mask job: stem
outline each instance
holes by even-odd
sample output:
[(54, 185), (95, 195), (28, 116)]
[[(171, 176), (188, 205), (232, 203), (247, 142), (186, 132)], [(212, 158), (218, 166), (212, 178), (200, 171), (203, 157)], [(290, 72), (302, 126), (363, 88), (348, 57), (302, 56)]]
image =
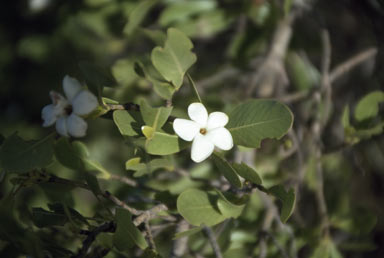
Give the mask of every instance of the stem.
[(219, 246), (216, 240), (215, 234), (214, 233), (210, 227), (204, 226), (203, 229), (204, 232), (207, 236), (210, 243), (215, 254), (216, 258), (221, 258), (223, 257)]

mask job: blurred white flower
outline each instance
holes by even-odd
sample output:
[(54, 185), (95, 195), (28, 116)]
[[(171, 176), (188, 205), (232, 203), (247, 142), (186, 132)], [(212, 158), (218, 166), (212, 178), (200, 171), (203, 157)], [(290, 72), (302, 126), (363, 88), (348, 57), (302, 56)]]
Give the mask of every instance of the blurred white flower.
[(56, 121), (56, 129), (59, 134), (65, 136), (81, 137), (85, 136), (87, 128), (87, 124), (82, 117), (91, 113), (98, 105), (98, 101), (95, 95), (86, 89), (85, 90), (76, 79), (66, 75), (63, 80), (63, 87), (66, 98), (54, 91), (49, 92), (53, 103), (46, 106), (42, 109), (43, 128), (53, 125)]
[(191, 153), (191, 158), (193, 161), (198, 163), (203, 161), (211, 155), (215, 146), (222, 150), (230, 150), (233, 146), (233, 140), (229, 131), (224, 127), (228, 122), (228, 116), (222, 112), (214, 112), (209, 114), (203, 104), (199, 103), (191, 103), (188, 108), (188, 114), (191, 120), (181, 119), (175, 119), (173, 126), (174, 130), (179, 137), (186, 141), (193, 141)]

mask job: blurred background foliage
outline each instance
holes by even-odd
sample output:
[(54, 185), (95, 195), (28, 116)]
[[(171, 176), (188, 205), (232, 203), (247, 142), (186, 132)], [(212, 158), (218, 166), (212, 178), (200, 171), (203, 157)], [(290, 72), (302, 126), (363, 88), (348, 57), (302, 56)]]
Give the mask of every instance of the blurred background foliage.
[[(84, 81), (79, 62), (86, 61), (110, 68), (118, 83), (117, 87), (104, 89), (103, 95), (123, 103), (136, 102), (143, 97), (150, 99), (152, 107), (166, 103), (154, 93), (151, 84), (137, 75), (134, 70), (134, 60), (145, 60), (154, 46), (162, 44), (167, 27), (176, 27), (192, 39), (198, 60), (190, 71), (207, 106), (213, 110), (229, 110), (237, 103), (251, 97), (262, 97), (282, 99), (293, 94), (309, 92), (320, 86), (322, 52), (321, 29), (328, 29), (332, 49), (331, 68), (370, 47), (378, 48), (377, 55), (341, 77), (332, 84), (332, 110), (322, 138), (325, 150), (345, 142), (342, 115), (346, 105), (353, 111), (358, 100), (372, 91), (383, 89), (384, 2), (380, 0), (361, 1), (343, 0), (336, 1), (284, 0), (140, 0), (20, 0), (3, 2), (0, 11), (0, 131), (6, 138), (16, 131), (25, 139), (39, 139), (55, 129), (41, 127), (41, 108), (50, 103), (49, 90), (62, 91), (61, 81), (65, 73)], [(302, 145), (305, 178), (299, 189), (300, 193), (295, 212), (288, 224), (291, 231), (279, 234), (278, 225), (267, 234), (275, 234), (275, 239), (268, 242), (269, 257), (282, 257), (276, 241), (285, 246), (289, 245), (293, 235), (298, 257), (384, 257), (384, 138), (382, 134), (373, 135), (341, 150), (323, 156), (324, 190), (331, 226), (332, 240), (319, 237), (319, 216), (317, 212), (315, 193), (316, 183), (314, 158), (308, 154), (311, 122), (319, 111), (310, 98), (304, 98), (298, 101), (287, 102), (295, 115), (294, 127)], [(84, 140), (93, 158), (114, 174), (128, 175), (123, 163), (134, 156), (132, 148), (124, 142), (115, 125), (108, 118), (89, 121), (88, 135)], [(17, 217), (25, 226), (32, 227), (30, 207), (47, 207), (47, 202), (63, 202), (88, 217), (94, 216), (100, 204), (88, 192), (77, 189), (71, 191), (64, 189), (64, 195), (48, 187), (34, 187), (23, 189), (18, 195)], [(222, 233), (223, 239), (218, 239), (220, 245), (228, 247), (224, 257), (245, 257), (249, 249), (257, 253), (258, 236), (265, 211), (265, 202), (253, 195), (250, 203), (239, 221), (230, 221), (226, 231), (234, 230), (232, 234)], [(282, 146), (267, 140), (257, 152), (255, 166), (267, 185), (279, 182), (291, 183), (298, 168), (295, 155), (281, 156), (293, 143), (289, 136), (281, 140)], [(292, 27), (292, 36), (283, 61), (284, 75), (272, 73), (274, 83), (253, 83), (254, 76), (270, 49), (275, 32), (281, 21), (293, 11), (298, 13)], [(174, 195), (191, 186), (199, 186), (199, 181), (154, 175), (146, 179), (149, 186), (167, 189)], [(75, 252), (82, 241), (71, 238), (70, 229), (60, 234), (39, 230), (41, 239), (52, 241)], [(188, 87), (183, 87), (174, 97), (175, 114), (183, 114), (187, 104), (193, 101), (193, 95)], [(192, 176), (210, 178), (210, 162), (191, 167), (186, 154), (186, 159), (178, 161)], [(3, 217), (0, 224), (13, 229), (15, 238), (22, 236), (29, 241), (26, 250), (33, 250), (36, 238), (23, 234), (23, 229), (11, 219)], [(108, 183), (108, 189), (115, 192), (125, 200), (143, 195), (142, 190), (124, 187), (117, 183)], [(173, 230), (166, 230), (160, 233), (168, 237), (156, 239), (159, 252), (166, 257), (169, 250)], [(66, 178), (79, 178), (75, 171), (69, 170), (56, 162), (48, 168), (51, 172)], [(199, 234), (190, 237), (190, 253), (205, 249)], [(17, 252), (5, 242), (0, 242), (0, 257), (13, 257)], [(12, 187), (6, 177), (1, 180), (0, 197), (4, 197)], [(378, 117), (383, 120), (383, 106), (380, 105)], [(108, 257), (119, 257), (123, 254), (110, 253)]]

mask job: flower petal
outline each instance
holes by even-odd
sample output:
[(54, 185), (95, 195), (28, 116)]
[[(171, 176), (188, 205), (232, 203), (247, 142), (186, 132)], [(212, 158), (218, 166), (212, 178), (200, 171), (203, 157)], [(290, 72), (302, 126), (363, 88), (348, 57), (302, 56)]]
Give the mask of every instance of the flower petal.
[(73, 112), (78, 115), (86, 115), (92, 112), (98, 105), (98, 101), (95, 95), (90, 92), (91, 91), (86, 90), (82, 90), (76, 95), (72, 101)]
[(42, 126), (45, 127), (51, 126), (52, 125), (56, 122), (57, 118), (55, 114), (54, 105), (52, 104), (48, 104), (50, 105), (46, 105), (42, 110), (42, 112), (41, 116), (44, 121)]
[(66, 75), (63, 80), (63, 86), (64, 92), (68, 100), (71, 102), (76, 95), (82, 90), (82, 87), (78, 80), (67, 75)]
[(229, 119), (227, 115), (225, 113), (221, 112), (214, 112), (209, 114), (207, 125), (207, 130), (223, 127), (227, 124)]
[(207, 158), (211, 155), (214, 149), (214, 145), (209, 139), (206, 135), (198, 134), (194, 139), (192, 144), (191, 157), (192, 160), (197, 163), (201, 162)]
[(188, 114), (190, 118), (194, 121), (198, 123), (203, 127), (205, 127), (207, 123), (208, 115), (207, 111), (203, 104), (199, 103), (196, 102), (189, 105), (188, 110)]
[(233, 139), (230, 133), (226, 128), (222, 127), (221, 128), (217, 128), (209, 131), (208, 132), (206, 136), (214, 145), (220, 149), (225, 150), (230, 150), (233, 146)]
[(176, 134), (182, 139), (186, 141), (192, 141), (197, 134), (198, 134), (200, 129), (200, 125), (194, 121), (183, 119), (178, 118), (174, 120), (173, 124), (173, 128)]
[(86, 135), (87, 125), (87, 124), (84, 119), (72, 113), (67, 119), (67, 124), (68, 132), (71, 136), (76, 137), (83, 137)]
[(68, 136), (67, 123), (67, 118), (66, 116), (62, 116), (64, 117), (61, 117), (57, 120), (56, 125), (56, 130), (60, 135), (68, 137), (69, 135)]

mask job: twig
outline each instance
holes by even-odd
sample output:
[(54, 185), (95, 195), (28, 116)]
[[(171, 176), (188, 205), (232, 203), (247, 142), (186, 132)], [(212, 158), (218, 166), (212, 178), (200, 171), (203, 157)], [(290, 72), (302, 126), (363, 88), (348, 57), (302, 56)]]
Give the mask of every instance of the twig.
[(285, 16), (278, 26), (275, 32), (271, 43), (271, 47), (265, 59), (259, 68), (256, 74), (252, 76), (252, 78), (248, 88), (245, 95), (249, 96), (253, 93), (255, 88), (261, 83), (263, 88), (265, 87), (272, 90), (274, 89), (269, 87), (278, 79), (282, 80), (285, 85), (288, 81), (283, 64), (283, 60), (285, 56), (287, 48), (291, 38), (292, 32), (292, 24), (295, 18), (295, 14), (292, 13), (286, 16)]
[(221, 258), (223, 257), (219, 246), (216, 240), (215, 234), (214, 233), (210, 227), (204, 226), (203, 229), (203, 231), (206, 235), (207, 236), (216, 257), (217, 258)]
[(77, 255), (72, 256), (72, 258), (79, 258), (83, 257), (87, 254), (88, 250), (96, 238), (98, 234), (102, 233), (103, 232), (115, 232), (116, 228), (116, 225), (113, 221), (103, 224), (92, 231), (82, 231), (82, 234), (87, 234), (87, 236), (85, 240), (83, 242), (81, 249), (79, 250)]
[(267, 245), (266, 240), (264, 231), (265, 232), (267, 232), (270, 228), (275, 217), (276, 217), (277, 213), (277, 209), (269, 198), (264, 193), (260, 193), (261, 196), (264, 203), (266, 207), (266, 214), (265, 214), (262, 226), (261, 232), (264, 233), (264, 234), (260, 234), (259, 249), (260, 249), (259, 258), (265, 258), (267, 255)]
[(134, 187), (138, 186), (137, 182), (127, 177), (115, 174), (111, 174), (110, 179), (116, 180), (128, 185)]
[(203, 91), (210, 87), (214, 86), (222, 82), (232, 78), (236, 78), (240, 73), (241, 72), (237, 69), (230, 66), (227, 67), (219, 70), (220, 71), (211, 76), (196, 82), (196, 87), (199, 88), (201, 94), (205, 92)]
[(270, 238), (271, 238), (274, 244), (277, 248), (279, 251), (281, 255), (280, 257), (286, 258), (290, 258), (289, 257), (288, 253), (284, 249), (278, 241), (274, 236), (275, 235), (273, 235), (267, 231), (263, 232)]
[(155, 242), (154, 242), (151, 230), (149, 223), (148, 219), (147, 221), (146, 219), (144, 226), (145, 224), (145, 229), (147, 238), (149, 243), (149, 247), (154, 250), (156, 250)]
[(109, 109), (110, 110), (119, 110), (136, 111), (140, 111), (140, 106), (138, 104), (130, 103), (126, 103), (124, 104), (106, 104), (106, 105)]
[(335, 67), (331, 72), (329, 76), (329, 80), (331, 84), (336, 80), (349, 71), (358, 65), (371, 58), (376, 55), (378, 51), (377, 48), (372, 47), (356, 55), (344, 62)]
[(134, 215), (138, 216), (142, 214), (142, 211), (140, 211), (127, 205), (127, 204), (116, 197), (109, 192), (107, 191), (105, 191), (103, 195), (105, 198), (110, 200), (118, 206), (123, 208), (127, 210)]
[[(186, 236), (177, 239), (173, 241), (172, 246), (171, 255), (170, 253), (170, 258), (178, 258), (183, 256), (187, 249), (188, 237)], [(177, 225), (176, 229), (176, 233), (184, 232), (185, 231), (189, 229), (189, 225), (185, 220), (181, 220)]]
[(139, 215), (138, 217), (134, 219), (133, 224), (136, 226), (140, 225), (140, 224), (153, 218), (157, 216), (157, 213), (168, 210), (168, 208), (163, 204), (159, 204), (146, 211), (138, 211), (139, 214), (135, 214), (135, 215)]

